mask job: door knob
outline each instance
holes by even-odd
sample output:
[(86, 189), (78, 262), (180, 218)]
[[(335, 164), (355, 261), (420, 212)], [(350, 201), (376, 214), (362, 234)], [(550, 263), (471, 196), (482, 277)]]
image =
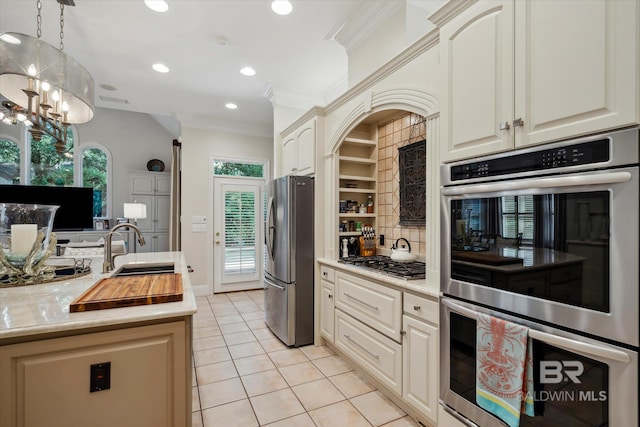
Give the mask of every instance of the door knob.
[(219, 245), (220, 244), (220, 240), (216, 240), (215, 243)]

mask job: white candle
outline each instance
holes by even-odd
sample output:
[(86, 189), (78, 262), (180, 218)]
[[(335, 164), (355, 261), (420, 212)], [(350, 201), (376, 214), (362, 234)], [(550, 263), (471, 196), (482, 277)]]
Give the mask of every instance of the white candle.
[(23, 255), (25, 256), (29, 254), (37, 238), (37, 224), (13, 224), (11, 227), (11, 251), (12, 255)]

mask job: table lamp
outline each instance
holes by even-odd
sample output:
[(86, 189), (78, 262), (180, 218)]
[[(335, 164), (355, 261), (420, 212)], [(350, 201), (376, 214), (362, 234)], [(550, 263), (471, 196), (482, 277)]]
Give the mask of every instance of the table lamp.
[(147, 217), (146, 212), (146, 205), (144, 204), (133, 202), (135, 203), (124, 203), (124, 217), (129, 220), (133, 220), (133, 224), (137, 226), (137, 219), (144, 219)]

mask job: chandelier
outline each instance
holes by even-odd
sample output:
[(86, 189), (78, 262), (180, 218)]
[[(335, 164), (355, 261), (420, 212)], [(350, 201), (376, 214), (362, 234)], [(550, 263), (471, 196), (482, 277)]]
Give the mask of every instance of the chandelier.
[(3, 110), (1, 119), (4, 123), (15, 124), (22, 122), (29, 127), (29, 131), (35, 141), (40, 141), (43, 135), (47, 134), (53, 138), (57, 152), (61, 154), (65, 151), (67, 132), (70, 124), (89, 122), (94, 116), (94, 82), (92, 77), (84, 67), (63, 52), (64, 24), (64, 6), (74, 6), (74, 0), (56, 0), (60, 5), (60, 44), (59, 49), (41, 40), (41, 0), (37, 0), (37, 39), (24, 34), (7, 32), (0, 35), (0, 95), (6, 99), (2, 104)]

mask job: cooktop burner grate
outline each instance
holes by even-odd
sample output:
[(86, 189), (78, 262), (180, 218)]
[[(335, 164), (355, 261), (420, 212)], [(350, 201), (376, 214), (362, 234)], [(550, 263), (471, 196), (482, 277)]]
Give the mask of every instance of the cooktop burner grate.
[(340, 263), (349, 264), (378, 271), (389, 275), (407, 280), (421, 279), (425, 279), (425, 263), (417, 261), (409, 262), (400, 262), (392, 260), (389, 256), (376, 255), (368, 257), (354, 257), (342, 258), (338, 260)]

